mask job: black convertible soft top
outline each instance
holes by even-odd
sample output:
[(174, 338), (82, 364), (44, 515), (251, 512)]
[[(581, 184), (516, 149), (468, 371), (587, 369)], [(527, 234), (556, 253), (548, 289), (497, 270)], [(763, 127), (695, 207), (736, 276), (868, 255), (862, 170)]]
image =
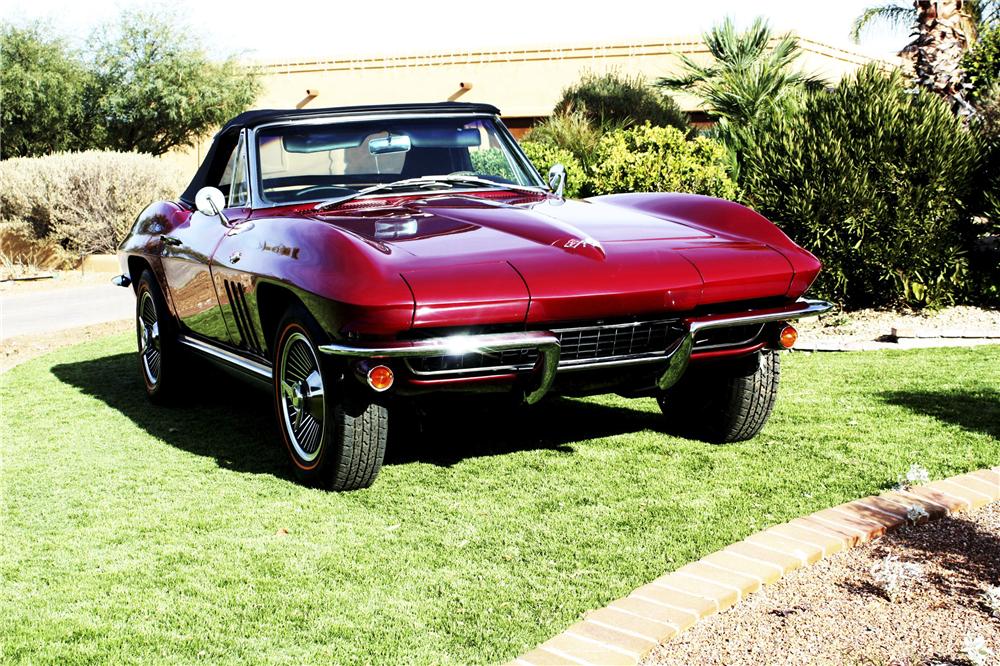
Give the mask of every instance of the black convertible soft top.
[[(272, 122), (292, 121), (302, 119), (359, 115), (376, 115), (442, 113), (483, 113), (499, 115), (499, 109), (489, 104), (457, 102), (437, 102), (435, 103), (417, 103), (353, 106), (307, 109), (266, 109), (246, 111), (229, 121), (215, 136), (205, 158), (188, 187), (180, 196), (180, 201), (188, 205), (193, 205), (197, 191), (209, 181), (209, 172), (215, 162), (220, 137), (231, 136), (232, 130), (255, 127)], [(232, 145), (228, 145), (229, 150), (232, 151)]]

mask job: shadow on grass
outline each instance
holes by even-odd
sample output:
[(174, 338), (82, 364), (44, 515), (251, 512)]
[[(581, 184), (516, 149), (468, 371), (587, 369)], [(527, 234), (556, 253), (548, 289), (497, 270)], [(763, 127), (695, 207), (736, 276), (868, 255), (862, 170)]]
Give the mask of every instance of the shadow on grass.
[(190, 380), (183, 396), (174, 404), (166, 406), (153, 405), (147, 400), (139, 373), (135, 354), (127, 353), (53, 366), (52, 372), (59, 380), (101, 400), (130, 419), (148, 433), (178, 448), (198, 455), (214, 458), (219, 466), (243, 472), (270, 474), (278, 477), (292, 479), (274, 422), (272, 405), (266, 394), (246, 386), (205, 364), (193, 364), (188, 370)]
[(453, 409), (440, 405), (418, 420), (410, 418), (391, 424), (386, 464), (421, 462), (444, 466), (450, 466), (466, 458), (498, 455), (527, 450), (551, 450), (572, 454), (572, 444), (579, 441), (660, 429), (664, 426), (660, 414), (555, 397), (533, 407), (516, 407), (501, 401), (477, 401), (465, 400), (456, 403)]
[(991, 390), (971, 391), (965, 390), (936, 392), (932, 391), (911, 391), (884, 392), (879, 395), (885, 403), (904, 407), (914, 413), (930, 416), (940, 421), (955, 424), (969, 431), (980, 432), (1000, 439), (1000, 392)]
[[(153, 406), (146, 400), (134, 354), (128, 353), (54, 366), (51, 371), (59, 380), (97, 398), (123, 414), (148, 433), (180, 449), (201, 456), (213, 457), (221, 467), (243, 472), (268, 474), (287, 479), (293, 479), (277, 427), (269, 394), (254, 389), (204, 363), (193, 363), (188, 372), (191, 378), (185, 394), (174, 406)], [(453, 410), (439, 407), (419, 423), (411, 419), (393, 420), (385, 464), (427, 463), (448, 467), (464, 459), (534, 450), (553, 450), (572, 453), (570, 445), (578, 440), (636, 432), (660, 427), (658, 415), (627, 409), (558, 398), (531, 410), (461, 402)]]

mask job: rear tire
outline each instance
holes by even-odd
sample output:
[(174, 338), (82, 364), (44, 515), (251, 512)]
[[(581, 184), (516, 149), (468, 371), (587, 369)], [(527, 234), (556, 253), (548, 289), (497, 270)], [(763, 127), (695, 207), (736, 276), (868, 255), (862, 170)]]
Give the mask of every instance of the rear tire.
[(336, 490), (352, 490), (370, 486), (376, 478), (384, 459), (388, 429), (388, 412), (385, 407), (374, 403), (351, 405), (339, 394), (340, 374), (323, 356), (317, 348), (327, 338), (311, 316), (300, 307), (292, 307), (279, 325), (275, 341), (273, 378), (276, 412), (279, 428), (297, 478), (305, 484)]
[(182, 355), (177, 342), (177, 330), (158, 283), (149, 269), (143, 271), (136, 286), (136, 328), (139, 369), (148, 398), (155, 404), (165, 404), (171, 402), (177, 395), (182, 369)]
[(657, 398), (667, 421), (668, 429), (675, 434), (717, 443), (745, 441), (754, 437), (763, 429), (773, 409), (780, 381), (780, 357), (776, 351), (764, 350), (749, 357), (723, 362), (708, 362), (703, 366), (691, 366), (680, 382)]

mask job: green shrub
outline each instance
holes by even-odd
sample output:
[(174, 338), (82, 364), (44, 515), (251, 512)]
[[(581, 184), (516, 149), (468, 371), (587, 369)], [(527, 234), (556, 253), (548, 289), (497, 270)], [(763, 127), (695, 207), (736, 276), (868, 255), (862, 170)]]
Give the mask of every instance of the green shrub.
[(825, 264), (816, 287), (817, 292), (850, 307), (876, 306), (905, 302), (918, 306), (948, 303), (963, 294), (968, 284), (967, 250), (971, 244), (968, 203), (977, 171), (977, 141), (941, 99), (925, 91), (913, 92), (897, 71), (888, 74), (871, 65), (842, 81), (835, 91), (808, 92), (796, 113), (765, 114), (754, 124), (752, 140), (744, 145), (740, 157), (740, 185), (749, 204), (781, 226), (793, 239), (817, 255)]
[(994, 26), (982, 30), (975, 45), (963, 58), (962, 65), (969, 82), (973, 87), (973, 98), (977, 99), (995, 83), (1000, 82), (1000, 26)]
[(603, 74), (586, 73), (580, 81), (565, 90), (554, 110), (554, 114), (566, 114), (575, 111), (583, 113), (591, 122), (601, 126), (617, 126), (628, 127), (648, 122), (655, 126), (673, 126), (684, 132), (688, 132), (688, 117), (672, 99), (656, 90), (641, 76), (629, 76), (616, 71)]
[(585, 175), (589, 178), (593, 159), (600, 141), (606, 130), (593, 122), (583, 113), (579, 111), (555, 114), (530, 130), (524, 140), (545, 144), (571, 153), (581, 166)]
[(514, 175), (508, 162), (502, 150), (494, 147), (481, 149), (470, 151), (470, 157), (473, 169), (478, 175), (497, 176), (513, 180)]
[(725, 148), (715, 141), (703, 137), (687, 140), (682, 132), (672, 127), (655, 127), (646, 125), (611, 132), (602, 138), (598, 146), (592, 184), (593, 191), (598, 194), (650, 191), (689, 192), (729, 199), (737, 197), (737, 188), (727, 171), (727, 154)]
[(0, 222), (13, 228), (30, 229), (35, 239), (52, 242), (73, 255), (113, 252), (145, 206), (157, 200), (176, 197), (187, 182), (180, 171), (158, 158), (142, 154), (89, 151), (81, 153), (63, 153), (43, 157), (15, 158), (0, 162)]
[(977, 103), (976, 114), (971, 120), (970, 125), (979, 140), (982, 158), (981, 199), (976, 210), (993, 222), (990, 232), (994, 234), (1000, 234), (1000, 80), (989, 88), (980, 93)]
[(975, 188), (980, 196), (974, 201), (977, 214), (975, 230), (978, 237), (970, 257), (974, 291), (984, 304), (1000, 305), (1000, 82), (996, 82), (989, 88), (978, 93), (977, 100), (977, 112), (970, 124), (980, 143), (981, 159), (981, 169)]
[(520, 143), (523, 150), (532, 163), (545, 180), (550, 167), (560, 162), (566, 170), (565, 197), (576, 197), (583, 196), (588, 184), (587, 177), (581, 164), (571, 152), (544, 142), (525, 140)]

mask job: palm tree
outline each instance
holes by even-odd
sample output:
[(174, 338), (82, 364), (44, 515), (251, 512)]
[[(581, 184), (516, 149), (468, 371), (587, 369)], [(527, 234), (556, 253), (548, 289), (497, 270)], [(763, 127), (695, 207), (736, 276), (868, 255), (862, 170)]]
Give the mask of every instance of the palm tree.
[(791, 92), (807, 87), (819, 87), (824, 84), (819, 78), (791, 69), (792, 65), (800, 54), (797, 38), (790, 33), (774, 39), (766, 21), (758, 17), (747, 30), (741, 33), (737, 31), (732, 19), (728, 18), (704, 35), (704, 41), (712, 57), (710, 64), (701, 64), (682, 54), (678, 54), (684, 70), (680, 75), (659, 78), (654, 85), (671, 90), (687, 90), (704, 100), (712, 114), (718, 116), (723, 129), (728, 125), (742, 126), (747, 124), (761, 112), (782, 105)]
[(909, 2), (897, 1), (869, 7), (855, 21), (851, 35), (855, 42), (859, 40), (862, 32), (876, 22), (898, 27), (912, 25), (911, 40), (899, 53), (905, 62), (904, 68), (916, 84), (923, 86), (949, 100), (958, 112), (965, 114), (974, 111), (966, 99), (970, 88), (962, 68), (962, 58), (978, 39), (981, 32), (1000, 23), (1000, 0), (916, 0)]
[(918, 0), (914, 3), (917, 14), (911, 41), (900, 53), (905, 63), (904, 68), (911, 76), (914, 82), (951, 101), (956, 110), (972, 110), (965, 98), (969, 88), (962, 65), (962, 58), (969, 48), (971, 31), (967, 14), (963, 11), (963, 0)]
[[(917, 2), (897, 0), (895, 1), (868, 7), (855, 20), (852, 26), (850, 37), (856, 43), (860, 43), (863, 33), (875, 25), (880, 24), (892, 28), (911, 28), (916, 24), (918, 17)], [(1000, 23), (1000, 0), (964, 0), (960, 7), (961, 17), (961, 26), (969, 46), (974, 44), (983, 28)]]

